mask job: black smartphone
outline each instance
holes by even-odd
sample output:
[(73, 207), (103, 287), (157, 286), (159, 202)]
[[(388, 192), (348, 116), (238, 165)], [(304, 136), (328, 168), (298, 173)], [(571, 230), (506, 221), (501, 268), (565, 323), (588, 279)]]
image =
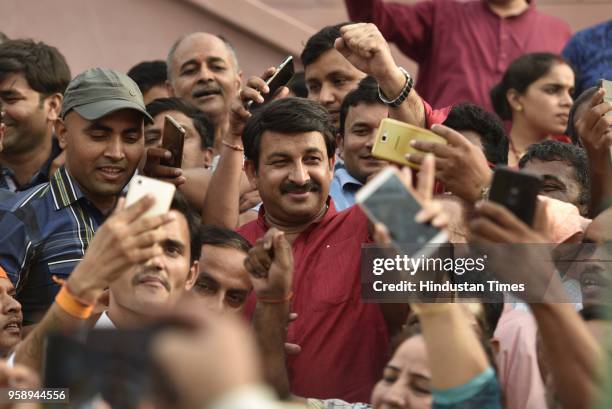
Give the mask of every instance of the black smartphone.
[(281, 87), (287, 85), (295, 73), (294, 68), (293, 56), (288, 56), (277, 68), (275, 74), (266, 81), (269, 91), (267, 94), (263, 95), (264, 101), (261, 105), (253, 101), (249, 101), (246, 105), (249, 110), (256, 108), (270, 101)]
[(397, 250), (403, 250), (407, 248), (414, 250), (416, 245), (418, 250), (429, 244), (438, 244), (447, 243), (447, 234), (427, 224), (419, 223), (414, 220), (416, 214), (421, 210), (421, 206), (407, 189), (397, 175), (395, 167), (387, 167), (366, 184), (356, 195), (356, 201), (372, 221), (384, 224), (387, 228), (391, 236), (393, 247)]
[(494, 202), (501, 204), (507, 208), (516, 216), (525, 223), (531, 227), (536, 209), (537, 198), (541, 185), (541, 177), (529, 173), (516, 171), (506, 167), (499, 167), (495, 169), (489, 195), (489, 199)]
[(159, 164), (166, 166), (178, 168), (181, 168), (183, 155), (184, 140), (186, 132), (184, 128), (173, 118), (169, 115), (165, 115), (164, 126), (162, 137), (162, 148), (169, 150), (172, 156), (170, 159), (161, 159)]

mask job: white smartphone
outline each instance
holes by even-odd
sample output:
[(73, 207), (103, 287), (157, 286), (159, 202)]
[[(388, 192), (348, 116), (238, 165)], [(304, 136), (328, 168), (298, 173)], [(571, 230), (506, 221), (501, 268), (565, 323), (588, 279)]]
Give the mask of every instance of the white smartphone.
[(138, 175), (133, 177), (129, 184), (125, 206), (127, 207), (138, 201), (147, 194), (152, 194), (155, 198), (155, 202), (153, 206), (145, 212), (145, 216), (148, 217), (160, 215), (167, 213), (169, 211), (176, 188), (174, 184), (143, 176)]
[[(416, 214), (421, 210), (421, 206), (405, 186), (398, 176), (397, 169), (391, 166), (386, 168), (377, 175), (360, 190), (356, 193), (356, 201), (367, 215), (369, 219), (376, 223), (381, 223), (386, 226), (391, 236), (393, 247), (397, 250), (409, 248), (414, 250), (416, 246), (420, 249), (424, 246), (436, 244), (443, 244), (449, 241), (446, 233), (435, 228), (428, 224), (417, 223), (414, 219)], [(430, 250), (435, 250), (436, 246), (430, 246)], [(419, 250), (420, 255), (428, 252)]]

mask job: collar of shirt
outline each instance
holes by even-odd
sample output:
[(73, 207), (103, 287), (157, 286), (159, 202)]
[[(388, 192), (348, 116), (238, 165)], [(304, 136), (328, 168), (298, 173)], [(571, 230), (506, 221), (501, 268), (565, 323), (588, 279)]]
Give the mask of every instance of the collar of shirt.
[(50, 183), (51, 190), (53, 197), (55, 209), (58, 210), (69, 206), (85, 196), (80, 189), (77, 183), (73, 179), (65, 168), (62, 167), (56, 171), (51, 178)]
[(354, 185), (358, 187), (362, 187), (364, 183), (362, 183), (352, 176), (345, 167), (340, 167), (342, 168), (337, 168), (334, 172), (334, 177), (338, 179), (340, 185), (344, 191), (345, 185)]
[(496, 18), (501, 19), (515, 18), (526, 14), (535, 11), (535, 6), (536, 0), (527, 0), (528, 6), (527, 8), (526, 8), (522, 11), (516, 14), (505, 16), (507, 17), (501, 17), (497, 14), (493, 12), (489, 5), (489, 1), (487, 0), (481, 0), (481, 3), (484, 9), (495, 16)]
[[(316, 222), (310, 224), (303, 232), (308, 232), (315, 228), (318, 224), (325, 223), (332, 219), (334, 215), (338, 213), (334, 205), (332, 198), (328, 196), (327, 203), (327, 209), (325, 215), (321, 219)], [(266, 232), (269, 228), (265, 220), (265, 205), (262, 203), (258, 213), (257, 225)]]

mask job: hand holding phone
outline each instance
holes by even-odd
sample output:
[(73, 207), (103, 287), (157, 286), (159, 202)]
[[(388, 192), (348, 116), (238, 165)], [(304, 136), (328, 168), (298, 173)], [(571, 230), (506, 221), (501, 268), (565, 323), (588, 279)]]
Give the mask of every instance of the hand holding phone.
[(417, 140), (429, 141), (444, 144), (448, 144), (446, 140), (440, 136), (428, 130), (414, 126), (410, 124), (389, 118), (386, 118), (381, 121), (372, 150), (372, 155), (377, 158), (418, 169), (419, 167), (417, 164), (410, 162), (405, 158), (407, 154), (420, 152), (410, 145), (412, 140)]
[(516, 171), (506, 167), (500, 167), (495, 170), (489, 194), (489, 199), (494, 202), (501, 204), (512, 212), (516, 216), (526, 224), (532, 226), (536, 209), (537, 201), (537, 196), (539, 192), (541, 183), (541, 177), (524, 172)]
[(185, 138), (186, 130), (173, 118), (169, 115), (165, 115), (164, 128), (162, 138), (162, 148), (166, 149), (171, 152), (172, 157), (169, 159), (161, 159), (159, 164), (166, 166), (177, 168), (181, 168), (183, 156), (184, 138)]
[(294, 65), (292, 56), (288, 56), (277, 68), (275, 73), (266, 81), (269, 91), (268, 93), (263, 95), (264, 101), (260, 104), (251, 100), (246, 103), (246, 107), (249, 111), (265, 104), (272, 99), (280, 88), (288, 84), (294, 74)]
[(421, 211), (421, 206), (397, 175), (398, 170), (393, 167), (387, 167), (377, 175), (361, 189), (357, 192), (356, 201), (373, 222), (385, 225), (390, 235), (393, 247), (399, 250), (406, 244), (413, 246), (423, 247), (429, 244), (438, 244), (447, 242), (447, 234), (427, 224), (416, 222), (414, 217)]

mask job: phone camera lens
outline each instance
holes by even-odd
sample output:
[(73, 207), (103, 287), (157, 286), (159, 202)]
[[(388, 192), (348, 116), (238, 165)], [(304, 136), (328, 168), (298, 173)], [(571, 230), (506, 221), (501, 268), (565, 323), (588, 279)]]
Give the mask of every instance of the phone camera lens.
[(388, 139), (388, 133), (386, 132), (384, 132), (381, 138), (381, 142), (386, 142)]

